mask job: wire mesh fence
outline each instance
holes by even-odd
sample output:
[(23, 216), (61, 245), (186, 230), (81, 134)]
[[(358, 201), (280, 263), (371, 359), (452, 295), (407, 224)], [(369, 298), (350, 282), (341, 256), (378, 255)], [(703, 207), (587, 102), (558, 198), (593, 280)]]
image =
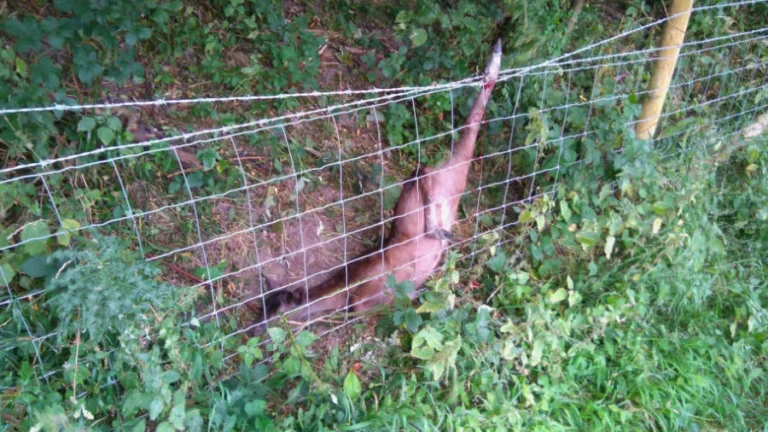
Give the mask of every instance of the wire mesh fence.
[[(35, 189), (40, 219), (13, 227), (12, 234), (0, 242), (0, 254), (22, 249), (43, 252), (46, 241), (76, 247), (71, 237), (102, 232), (130, 239), (131, 247), (151, 261), (167, 263), (184, 273), (173, 282), (198, 304), (187, 323), (216, 322), (219, 337), (200, 343), (203, 347), (220, 350), (225, 361), (238, 355), (231, 342), (281, 324), (279, 316), (266, 318), (265, 296), (280, 289), (303, 292), (351, 263), (381, 253), (397, 197), (414, 167), (433, 166), (449, 154), (464, 129), (469, 108), (483, 82), (481, 75), (454, 82), (418, 87), (260, 96), (126, 102), (0, 110), (0, 116), (22, 116), (47, 111), (84, 120), (103, 109), (156, 107), (168, 113), (196, 104), (219, 105), (223, 110), (238, 104), (293, 97), (307, 109), (244, 122), (192, 127), (171, 135), (138, 142), (126, 141), (0, 169), (0, 187), (6, 195), (20, 189)], [(509, 244), (527, 206), (551, 201), (558, 187), (584, 170), (597, 170), (611, 178), (610, 158), (632, 158), (638, 146), (631, 146), (642, 100), (649, 95), (648, 80), (661, 50), (653, 45), (655, 31), (663, 19), (534, 66), (502, 70), (487, 110), (455, 227), (456, 239), (447, 247), (470, 267), (491, 250)], [(685, 40), (653, 145), (670, 156), (737, 137), (766, 110), (766, 42), (768, 27)], [(14, 326), (3, 327), (2, 349), (9, 355), (32, 356), (43, 380), (58, 370), (42, 370), (46, 358), (63, 349), (56, 330), (34, 322), (32, 309), (56, 294), (55, 290), (27, 288), (0, 266), (5, 291), (0, 306), (12, 312)], [(292, 314), (293, 325), (322, 335), (348, 327), (364, 318), (350, 314), (350, 309), (363, 302), (351, 295), (358, 285), (387, 273), (352, 281), (345, 273), (345, 309), (307, 316)], [(694, 8), (693, 15), (715, 9), (726, 18), (763, 4), (752, 1)], [(155, 172), (156, 165), (166, 167), (171, 174)], [(93, 183), (109, 193), (93, 193)], [(82, 127), (88, 133), (99, 133), (99, 128)], [(28, 267), (47, 265), (38, 259)]]

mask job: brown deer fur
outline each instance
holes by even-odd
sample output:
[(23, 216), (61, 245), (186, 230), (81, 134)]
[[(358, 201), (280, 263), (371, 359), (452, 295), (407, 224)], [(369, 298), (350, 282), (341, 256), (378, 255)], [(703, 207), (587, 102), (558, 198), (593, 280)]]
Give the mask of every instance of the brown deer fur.
[(307, 294), (304, 289), (271, 291), (266, 298), (267, 319), (279, 313), (290, 313), (291, 317), (305, 316), (309, 317), (321, 311), (340, 310), (349, 307), (355, 311), (365, 311), (374, 306), (391, 301), (392, 294), (385, 286), (386, 277), (392, 273), (398, 282), (409, 280), (417, 287), (422, 285), (439, 264), (445, 248), (452, 237), (451, 230), (457, 214), (460, 196), (464, 192), (477, 137), (486, 107), (500, 70), (501, 46), (498, 40), (485, 72), (483, 84), (450, 158), (437, 168), (421, 167), (404, 185), (395, 209), (392, 228), (382, 248), (368, 252), (363, 257), (350, 261), (325, 281), (309, 289)]

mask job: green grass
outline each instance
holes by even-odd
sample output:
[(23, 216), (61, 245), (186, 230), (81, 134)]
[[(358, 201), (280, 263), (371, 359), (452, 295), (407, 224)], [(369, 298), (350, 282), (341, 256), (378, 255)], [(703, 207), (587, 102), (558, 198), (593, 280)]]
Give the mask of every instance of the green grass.
[[(563, 75), (529, 79), (521, 92), (521, 109), (532, 114), (515, 126), (516, 145), (554, 139), (539, 151), (517, 153), (511, 163), (515, 174), (582, 160), (563, 169), (558, 180), (541, 175), (536, 187), (557, 193), (508, 211), (507, 219), (521, 224), (498, 235), (482, 236), (474, 265), (454, 254), (417, 303), (405, 300), (408, 284), (390, 286), (398, 295), (392, 310), (381, 312), (376, 325), (364, 321), (351, 325), (343, 343), (327, 343), (306, 330), (295, 334), (274, 326), (261, 338), (221, 337), (243, 325), (241, 314), (222, 316), (221, 322), (189, 320), (210, 303), (210, 293), (189, 291), (190, 280), (139, 255), (131, 222), (111, 225), (99, 232), (72, 233), (5, 251), (0, 258), (8, 293), (25, 299), (8, 303), (0, 312), (0, 430), (668, 430), (764, 430), (767, 416), (765, 362), (768, 349), (768, 147), (764, 135), (746, 143), (739, 135), (724, 135), (753, 121), (748, 115), (718, 130), (709, 120), (762, 105), (765, 91), (725, 104), (714, 104), (667, 119), (668, 131), (703, 123), (704, 130), (665, 140), (652, 149), (636, 141), (625, 125), (639, 114), (636, 98), (542, 114), (536, 112), (544, 86), (549, 107), (643, 88), (649, 70), (639, 67), (618, 84), (615, 69), (573, 75), (568, 89)], [(662, 16), (661, 6), (631, 1), (614, 22), (612, 5), (586, 4), (573, 31), (567, 32), (570, 2), (531, 0), (511, 3), (375, 2), (280, 3), (235, 0), (207, 2), (93, 2), (76, 0), (11, 6), (0, 25), (0, 98), (3, 106), (33, 106), (61, 102), (277, 93), (337, 88), (339, 81), (354, 88), (413, 85), (464, 78), (481, 71), (491, 40), (505, 40), (505, 67), (526, 66)], [(161, 136), (333, 104), (336, 100), (288, 101), (242, 105), (196, 105), (173, 111), (141, 112), (139, 128), (130, 127), (126, 112), (13, 115), (0, 119), (0, 157), (10, 166), (143, 139), (144, 128), (158, 130)], [(130, 214), (109, 166), (49, 177), (64, 225), (70, 229)], [(37, 183), (15, 181), (0, 190), (0, 246), (49, 233), (60, 223)], [(188, 199), (175, 156), (162, 152), (118, 165), (126, 183), (146, 185), (132, 200), (148, 209)], [(240, 187), (242, 174), (228, 142), (194, 150), (189, 157), (200, 165), (189, 177), (197, 197)], [(198, 241), (191, 209), (185, 208), (140, 225), (146, 253), (155, 254)], [(739, 20), (721, 18), (738, 12), (714, 10), (694, 16), (689, 31), (692, 40), (761, 27), (764, 5), (741, 9)], [(291, 153), (299, 167), (315, 167), (335, 160), (337, 148), (328, 124), (291, 136)], [(291, 162), (280, 135), (264, 133), (248, 141), (260, 163), (249, 166), (249, 180), (260, 181), (287, 172)], [(384, 145), (400, 145), (416, 137), (410, 104), (398, 104), (381, 111)], [(730, 59), (706, 54), (683, 63), (681, 76), (699, 76), (743, 65), (741, 55), (762, 63), (763, 51), (754, 43)], [(419, 131), (425, 137), (450, 126), (450, 101), (444, 93), (419, 101)], [(382, 167), (367, 160), (344, 169), (346, 195), (378, 187)], [(512, 125), (496, 123), (485, 127), (479, 146), (487, 155), (507, 148)], [(383, 182), (398, 181), (413, 169), (417, 153), (414, 145), (391, 156)], [(219, 217), (207, 202), (198, 207), (204, 235), (220, 234), (239, 213)], [(264, 200), (276, 217), (291, 214), (294, 199), (283, 184)], [(472, 180), (486, 183), (506, 178), (507, 157), (487, 160)], [(510, 115), (517, 86), (499, 86), (487, 115)], [(726, 93), (760, 84), (746, 73), (711, 83)], [(350, 156), (375, 151), (360, 136), (344, 129), (342, 139)], [(659, 32), (644, 32), (622, 41), (615, 49), (645, 48)], [(192, 256), (162, 262), (200, 277), (206, 274)], [(589, 117), (594, 136), (557, 142), (561, 128), (583, 131)], [(439, 161), (445, 141), (422, 148), (422, 163)], [(698, 88), (673, 94), (687, 104), (712, 98)], [(499, 205), (504, 191), (496, 187), (483, 192), (482, 208)], [(456, 91), (456, 118), (463, 118), (472, 93)], [(215, 285), (220, 301), (234, 301), (229, 279)], [(303, 193), (309, 200), (321, 180), (308, 175)], [(483, 231), (500, 223), (498, 211), (479, 221)], [(229, 262), (214, 262), (214, 276), (234, 269)], [(466, 200), (462, 216), (475, 210), (476, 201)]]

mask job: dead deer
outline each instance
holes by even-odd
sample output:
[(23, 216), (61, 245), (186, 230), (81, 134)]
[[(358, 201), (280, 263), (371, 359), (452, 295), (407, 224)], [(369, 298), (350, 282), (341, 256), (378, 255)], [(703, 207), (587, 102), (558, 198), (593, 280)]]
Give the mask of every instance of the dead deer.
[(398, 282), (410, 279), (416, 287), (420, 287), (438, 266), (448, 242), (453, 238), (451, 231), (457, 215), (460, 196), (464, 192), (478, 134), (488, 101), (499, 74), (501, 58), (501, 40), (494, 45), (492, 57), (485, 70), (482, 85), (460, 136), (449, 159), (436, 168), (424, 167), (416, 170), (409, 180), (405, 182), (400, 196), (396, 204), (390, 233), (382, 247), (369, 252), (362, 257), (348, 262), (328, 279), (306, 291), (299, 289), (293, 291), (283, 289), (270, 292), (265, 300), (268, 319), (280, 313), (288, 313), (291, 318), (304, 314), (308, 317), (322, 311), (350, 309), (356, 312), (366, 311), (375, 306), (391, 301), (393, 293), (385, 287), (386, 276), (393, 274)]

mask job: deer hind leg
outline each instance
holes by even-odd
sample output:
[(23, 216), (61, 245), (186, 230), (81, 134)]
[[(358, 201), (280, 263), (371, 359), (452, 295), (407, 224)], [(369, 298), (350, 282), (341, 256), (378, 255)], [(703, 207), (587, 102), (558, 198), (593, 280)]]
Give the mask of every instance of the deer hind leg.
[[(441, 184), (445, 176), (439, 175), (428, 175), (420, 179), (420, 187), (424, 201), (425, 225), (425, 235), (430, 238), (440, 240), (452, 240), (454, 237), (451, 231), (453, 223), (453, 217), (451, 209), (451, 203), (449, 191), (452, 189), (446, 185)], [(432, 173), (433, 169), (427, 169), (424, 174)]]

